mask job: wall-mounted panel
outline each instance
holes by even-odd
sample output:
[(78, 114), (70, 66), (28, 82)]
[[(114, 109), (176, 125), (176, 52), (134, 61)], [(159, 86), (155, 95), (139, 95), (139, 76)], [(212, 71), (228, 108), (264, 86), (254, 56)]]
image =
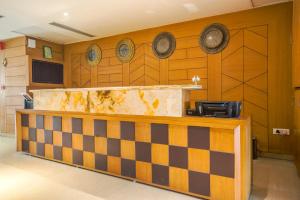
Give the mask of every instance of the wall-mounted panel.
[[(109, 37), (92, 41), (71, 44), (65, 46), (65, 65), (69, 71), (67, 79), (67, 86), (84, 87), (80, 82), (82, 76), (88, 77), (76, 69), (81, 65), (81, 59), (75, 59), (74, 55), (84, 55), (88, 46), (95, 43), (103, 50), (103, 57), (96, 71), (92, 69), (90, 77), (91, 87), (104, 86), (148, 85), (165, 84), (191, 84), (191, 78), (196, 75), (200, 76), (203, 90), (192, 92), (190, 97), (192, 106), (195, 100), (241, 100), (244, 104), (243, 113), (251, 115), (253, 119), (252, 129), (254, 134), (258, 139), (259, 149), (266, 152), (293, 154), (293, 136), (283, 136), (272, 135), (272, 128), (277, 127), (292, 129), (292, 111), (291, 70), (291, 45), (285, 39), (290, 37), (292, 26), (292, 3), (286, 3), (230, 14), (191, 21)], [(228, 46), (219, 54), (207, 54), (200, 49), (199, 42), (199, 36), (202, 30), (208, 25), (216, 22), (222, 23), (228, 27), (231, 36)], [(158, 33), (165, 31), (171, 32), (176, 39), (176, 48), (173, 54), (167, 59), (158, 59), (152, 52), (152, 41)], [(128, 63), (120, 63), (115, 55), (115, 47), (118, 41), (124, 38), (131, 38), (135, 44), (136, 49), (134, 58)], [(286, 105), (281, 107), (278, 105)]]

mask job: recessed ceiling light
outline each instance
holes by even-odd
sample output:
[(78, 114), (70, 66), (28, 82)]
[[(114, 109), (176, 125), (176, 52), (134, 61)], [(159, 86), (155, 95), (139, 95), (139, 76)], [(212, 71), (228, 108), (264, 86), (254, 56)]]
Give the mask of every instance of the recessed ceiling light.
[(194, 13), (199, 11), (199, 9), (195, 4), (191, 3), (184, 3), (183, 6), (185, 9), (191, 13)]
[(65, 17), (69, 16), (69, 13), (68, 12), (64, 12), (63, 14)]

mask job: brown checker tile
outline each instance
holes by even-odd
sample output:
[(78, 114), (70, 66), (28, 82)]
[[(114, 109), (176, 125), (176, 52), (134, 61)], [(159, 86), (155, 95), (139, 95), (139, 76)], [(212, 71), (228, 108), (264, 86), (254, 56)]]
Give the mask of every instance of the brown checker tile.
[(62, 132), (67, 132), (71, 133), (72, 131), (72, 122), (70, 117), (64, 117), (66, 116), (62, 117)]
[(235, 179), (221, 176), (213, 175), (211, 175), (210, 178), (211, 185), (211, 189), (210, 193), (211, 199), (235, 199)]
[(234, 131), (230, 129), (223, 129), (211, 128), (210, 133), (210, 149), (211, 151), (215, 151), (229, 153), (234, 153)]
[(36, 132), (36, 128), (29, 128), (29, 140), (32, 141), (36, 141), (37, 137)]
[(152, 182), (152, 164), (150, 163), (138, 161), (136, 161), (136, 177), (139, 181), (140, 180), (150, 183)]
[(36, 142), (34, 141), (29, 141), (29, 150), (30, 154), (31, 154), (35, 155), (36, 153)]
[(101, 137), (95, 137), (95, 152), (99, 154), (107, 155), (107, 138)]
[(49, 115), (45, 115), (44, 118), (44, 129), (47, 130), (53, 130), (53, 122), (52, 121), (53, 117)]
[(216, 175), (223, 176), (227, 177), (234, 178), (234, 154), (229, 153), (225, 153), (221, 152), (210, 151), (210, 173)]
[(70, 147), (71, 149), (72, 145), (72, 134), (67, 132), (63, 132), (62, 135), (62, 146), (66, 147)]
[(169, 186), (169, 167), (165, 166), (158, 165), (154, 164), (152, 164), (152, 182), (155, 184), (166, 186)]
[(109, 172), (119, 175), (121, 174), (121, 159), (120, 157), (108, 156), (107, 159), (107, 168), (108, 172)]
[(73, 162), (73, 155), (72, 148), (64, 147), (62, 149), (62, 157), (64, 162), (71, 163)]
[(121, 153), (120, 140), (118, 139), (108, 138), (107, 141), (107, 154), (110, 156), (115, 156), (120, 157)]
[(135, 140), (141, 142), (149, 142), (150, 144), (151, 140), (151, 130), (150, 125), (149, 123), (135, 122)]
[(21, 114), (21, 125), (24, 127), (28, 127), (29, 125), (29, 115), (27, 114)]
[(110, 138), (120, 139), (120, 122), (118, 121), (107, 121), (107, 137)]
[(93, 136), (83, 135), (83, 150), (86, 151), (91, 152), (95, 152), (95, 139), (94, 139), (95, 137)]
[(83, 148), (83, 135), (79, 134), (72, 134), (72, 148), (77, 150), (81, 150), (82, 152)]
[(53, 131), (51, 130), (45, 130), (44, 133), (44, 137), (46, 145), (47, 144), (53, 144)]
[(46, 142), (45, 141), (44, 129), (36, 129), (37, 142), (42, 143)]
[(37, 155), (44, 157), (45, 155), (45, 147), (44, 143), (37, 142)]
[(53, 144), (57, 146), (62, 146), (62, 132), (54, 131), (53, 132)]
[(188, 126), (188, 147), (192, 148), (205, 149), (209, 149), (210, 145), (210, 137), (209, 128), (205, 127)]
[(83, 154), (83, 165), (88, 168), (93, 169), (95, 169), (95, 153), (89, 152), (84, 151)]
[(151, 126), (151, 141), (152, 143), (165, 144), (169, 144), (168, 131), (168, 125), (166, 124), (160, 124), (152, 123)]
[(174, 146), (178, 146), (187, 147), (188, 143), (187, 140), (188, 142), (187, 126), (175, 125), (169, 125), (169, 144)]
[(83, 133), (82, 118), (72, 118), (72, 133), (82, 134)]
[(95, 156), (95, 169), (105, 171), (107, 171), (107, 156), (105, 155), (100, 154), (96, 153)]
[(188, 171), (187, 169), (183, 169), (172, 167), (170, 167), (169, 170), (169, 176), (170, 182), (169, 184), (170, 188), (181, 191), (186, 192), (188, 192), (189, 183), (188, 182), (189, 180)]
[(189, 192), (197, 194), (206, 196), (210, 196), (210, 176), (209, 174), (197, 172), (189, 171)]
[(152, 163), (162, 165), (168, 166), (169, 164), (169, 147), (168, 145), (158, 144), (152, 144), (151, 147), (151, 153)]
[(83, 134), (85, 135), (94, 136), (94, 129), (93, 118), (92, 120), (91, 116), (85, 116), (87, 117), (83, 118)]
[(121, 139), (125, 140), (129, 140), (134, 141), (135, 139), (135, 124), (134, 122), (130, 122), (123, 121), (119, 122), (122, 124), (120, 124), (121, 128), (120, 126), (121, 130), (120, 128), (121, 134)]
[(121, 141), (121, 157), (126, 159), (135, 160), (135, 143), (134, 141), (122, 140)]
[(22, 127), (22, 139), (25, 140), (29, 140), (29, 128), (27, 127)]
[(141, 142), (137, 142), (135, 143), (136, 159), (138, 161), (151, 162), (151, 144), (149, 143)]
[(187, 148), (183, 147), (171, 146), (169, 146), (169, 165), (174, 167), (185, 168), (185, 170), (188, 166), (188, 153)]
[(29, 117), (29, 127), (32, 128), (36, 128), (36, 115), (34, 114), (30, 114)]
[(54, 159), (62, 161), (63, 159), (62, 158), (63, 154), (62, 151), (62, 147), (60, 146), (55, 146), (54, 144), (53, 149), (53, 155)]
[(45, 144), (45, 157), (51, 159), (53, 159), (53, 145), (51, 144)]
[(101, 120), (95, 119), (94, 122), (94, 135), (96, 136), (107, 137), (107, 121), (105, 120)]
[(83, 151), (74, 149), (72, 151), (73, 164), (79, 165), (83, 165)]
[(58, 116), (53, 116), (52, 123), (53, 121), (53, 130), (56, 131), (62, 131), (62, 117)]
[(29, 152), (29, 141), (27, 140), (22, 140), (22, 151), (25, 152)]
[(121, 175), (124, 176), (134, 178), (136, 177), (136, 165), (134, 160), (122, 159), (121, 160)]
[(36, 128), (40, 129), (44, 129), (44, 116), (42, 115), (36, 115)]
[(189, 148), (188, 151), (188, 169), (194, 171), (198, 172), (209, 173), (210, 167), (210, 154), (209, 150), (208, 150)]

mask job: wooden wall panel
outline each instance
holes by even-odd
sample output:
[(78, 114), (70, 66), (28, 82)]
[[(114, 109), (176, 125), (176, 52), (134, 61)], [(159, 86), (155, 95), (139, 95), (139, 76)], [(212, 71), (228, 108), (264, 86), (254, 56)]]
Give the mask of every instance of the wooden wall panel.
[(2, 119), (5, 121), (5, 126), (3, 132), (9, 134), (13, 135), (15, 131), (15, 110), (23, 107), (24, 97), (20, 94), (26, 92), (26, 87), (28, 84), (28, 58), (26, 54), (26, 37), (19, 37), (5, 41), (4, 57), (7, 58), (7, 65), (5, 68), (5, 81), (4, 83), (6, 88), (5, 91), (5, 99), (4, 106), (5, 118)]
[(295, 136), (296, 142), (296, 164), (298, 169), (299, 177), (300, 175), (300, 89), (299, 91), (300, 83), (300, 31), (300, 1), (298, 0), (294, 0), (293, 3), (293, 86), (298, 88), (294, 91), (295, 98), (294, 117), (294, 127), (296, 134), (296, 138)]
[(268, 35), (262, 33), (268, 33), (268, 25), (258, 26), (236, 30), (231, 31), (231, 40), (227, 49), (222, 52), (222, 100), (232, 100), (237, 99), (243, 101), (244, 113), (252, 116), (252, 134), (258, 138), (259, 149), (263, 151), (268, 151), (268, 146), (269, 142), (268, 138), (268, 116), (266, 115), (268, 111), (268, 97), (267, 90), (268, 62), (267, 58), (268, 54), (267, 50), (268, 46)]
[[(272, 128), (282, 127), (292, 129), (292, 104), (292, 93), (290, 89), (291, 81), (291, 45), (286, 42), (291, 33), (292, 3), (280, 4), (236, 13), (202, 19), (155, 28), (128, 33), (96, 40), (65, 45), (65, 63), (69, 75), (66, 79), (68, 87), (84, 87), (75, 85), (83, 74), (73, 71), (81, 60), (73, 58), (76, 54), (84, 55), (89, 45), (96, 44), (102, 49), (103, 57), (97, 68), (97, 86), (116, 86), (170, 84), (191, 84), (191, 78), (195, 75), (200, 76), (203, 90), (191, 92), (191, 105), (197, 100), (239, 100), (244, 102), (243, 112), (252, 116), (254, 121), (252, 125), (253, 133), (258, 139), (260, 150), (267, 152), (293, 154), (292, 136), (285, 137), (272, 135)], [(209, 56), (199, 48), (199, 34), (207, 25), (216, 22), (224, 23), (229, 29), (231, 37), (228, 47), (219, 54)], [(157, 59), (153, 53), (151, 46), (152, 41), (158, 33), (165, 31), (171, 32), (176, 37), (176, 48), (173, 54), (167, 59)], [(134, 41), (136, 48), (135, 57), (128, 63), (121, 64), (115, 56), (115, 46), (120, 39), (130, 38)], [(90, 80), (96, 75), (91, 73)]]
[(295, 136), (296, 142), (295, 140), (296, 146), (296, 165), (298, 169), (298, 174), (300, 177), (300, 90), (298, 89), (299, 90), (295, 90), (295, 94), (294, 115), (294, 127), (296, 134), (296, 138)]

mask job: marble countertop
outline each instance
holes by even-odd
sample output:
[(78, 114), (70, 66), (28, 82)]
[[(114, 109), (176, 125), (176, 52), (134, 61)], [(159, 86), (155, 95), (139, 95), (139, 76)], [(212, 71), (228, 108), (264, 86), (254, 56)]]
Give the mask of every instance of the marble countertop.
[(193, 90), (198, 90), (202, 89), (202, 86), (200, 85), (155, 85), (153, 86), (135, 86), (117, 87), (105, 87), (87, 88), (66, 88), (48, 89), (34, 90), (30, 90), (30, 92), (41, 91), (84, 91), (103, 90), (103, 91), (110, 90), (134, 90), (141, 89), (145, 90), (162, 89), (174, 89)]

